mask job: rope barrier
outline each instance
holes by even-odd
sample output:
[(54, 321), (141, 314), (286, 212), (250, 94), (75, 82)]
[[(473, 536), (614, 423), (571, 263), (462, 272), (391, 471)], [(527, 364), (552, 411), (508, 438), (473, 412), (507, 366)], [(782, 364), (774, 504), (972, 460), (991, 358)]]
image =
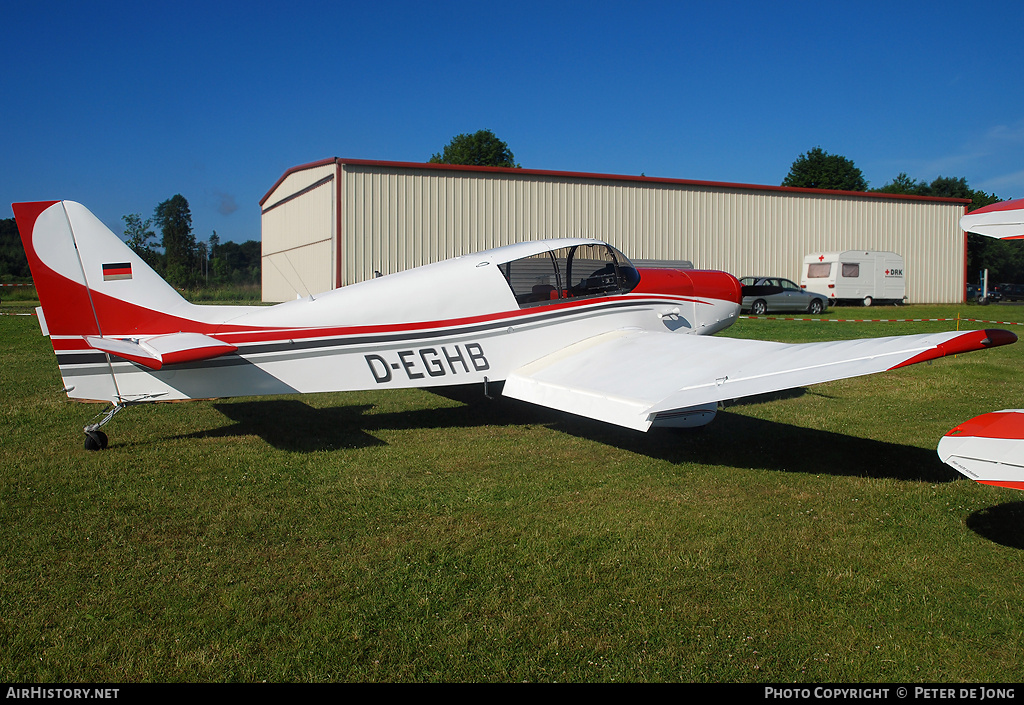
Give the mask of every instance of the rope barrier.
[(888, 319), (835, 319), (800, 317), (785, 317), (744, 315), (740, 318), (768, 320), (795, 321), (838, 322), (854, 322), (858, 323), (869, 322), (965, 322), (1007, 325), (1024, 325), (1022, 322), (999, 321), (971, 318), (910, 318)]

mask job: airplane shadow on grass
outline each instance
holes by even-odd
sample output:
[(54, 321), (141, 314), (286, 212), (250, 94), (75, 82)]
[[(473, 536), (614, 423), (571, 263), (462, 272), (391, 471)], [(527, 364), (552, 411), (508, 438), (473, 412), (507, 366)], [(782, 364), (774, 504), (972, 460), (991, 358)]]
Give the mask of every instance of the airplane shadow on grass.
[[(938, 459), (935, 451), (769, 421), (724, 411), (708, 426), (691, 430), (653, 429), (646, 434), (502, 397), (484, 400), (478, 388), (469, 391), (457, 388), (438, 392), (443, 396), (463, 403), (459, 406), (421, 409), (388, 413), (367, 413), (374, 407), (368, 404), (315, 408), (297, 398), (217, 403), (213, 407), (233, 421), (231, 425), (188, 435), (194, 438), (257, 435), (279, 450), (302, 452), (373, 447), (386, 443), (373, 434), (377, 431), (535, 424), (638, 454), (675, 463), (694, 463), (801, 473), (873, 477), (935, 483), (947, 482), (960, 477)], [(804, 391), (794, 390), (770, 396), (774, 399), (797, 396)]]
[[(537, 425), (637, 454), (674, 463), (694, 463), (787, 472), (896, 479), (902, 481), (936, 483), (966, 480), (939, 460), (934, 449), (925, 449), (770, 421), (722, 410), (709, 426), (690, 430), (655, 429), (642, 433), (578, 417), (507, 398), (483, 399), (478, 389), (472, 390), (445, 390), (443, 396), (463, 403), (459, 406), (384, 413), (369, 413), (374, 405), (366, 404), (317, 408), (295, 399), (275, 399), (214, 404), (216, 409), (235, 422), (225, 427), (189, 434), (190, 439), (256, 435), (277, 449), (299, 453), (373, 447), (387, 444), (372, 434), (379, 431), (492, 426)], [(972, 531), (996, 543), (1024, 551), (1024, 501), (985, 508), (970, 515), (965, 522)], [(799, 396), (805, 392), (799, 389), (733, 404), (732, 408), (759, 401)]]
[(986, 508), (973, 513), (966, 519), (966, 525), (977, 534), (995, 543), (1020, 550), (1024, 550), (1024, 502), (1012, 502)]

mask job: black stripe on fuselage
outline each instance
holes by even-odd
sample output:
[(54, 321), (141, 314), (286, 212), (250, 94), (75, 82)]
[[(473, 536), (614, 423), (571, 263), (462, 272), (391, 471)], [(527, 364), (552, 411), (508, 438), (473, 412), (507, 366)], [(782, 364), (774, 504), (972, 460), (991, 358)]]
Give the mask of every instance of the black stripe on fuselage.
[(602, 314), (618, 308), (665, 304), (665, 299), (651, 301), (623, 301), (569, 309), (542, 314), (493, 320), (485, 323), (445, 328), (418, 329), (409, 331), (316, 339), (312, 340), (282, 341), (260, 344), (249, 344), (239, 343), (239, 352), (247, 355), (274, 352), (285, 350), (297, 350), (326, 347), (351, 346), (398, 342), (414, 340), (428, 340), (442, 337), (468, 335), (503, 329), (519, 325), (532, 325), (572, 316)]
[[(243, 357), (284, 352), (295, 353), (319, 349), (353, 347), (430, 340), (439, 338), (502, 332), (510, 327), (521, 326), (553, 325), (563, 318), (610, 314), (621, 308), (679, 303), (677, 300), (654, 299), (610, 302), (522, 316), (492, 320), (485, 323), (444, 328), (419, 329), (389, 333), (354, 335), (313, 339), (283, 340), (265, 343), (238, 343), (238, 352), (207, 360), (173, 365), (173, 369), (181, 370), (249, 364)], [(107, 364), (106, 353), (90, 350), (78, 352), (64, 351), (57, 353), (58, 366), (68, 365)], [(112, 355), (113, 361), (125, 363), (130, 362)]]

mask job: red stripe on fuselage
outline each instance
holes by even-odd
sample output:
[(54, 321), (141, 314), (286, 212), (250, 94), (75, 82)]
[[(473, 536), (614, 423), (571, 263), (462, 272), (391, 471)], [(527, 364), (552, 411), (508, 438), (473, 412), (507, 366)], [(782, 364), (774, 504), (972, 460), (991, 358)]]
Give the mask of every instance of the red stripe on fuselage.
[[(214, 331), (210, 334), (224, 340), (230, 340), (237, 344), (281, 341), (281, 340), (380, 334), (438, 330), (448, 328), (456, 329), (470, 325), (503, 322), (509, 323), (557, 312), (573, 313), (572, 309), (580, 309), (581, 314), (589, 307), (603, 307), (610, 303), (630, 303), (634, 301), (637, 306), (650, 305), (654, 296), (640, 296), (627, 295), (567, 301), (560, 303), (454, 319), (393, 324), (342, 326), (315, 328), (252, 328), (244, 330)], [(708, 301), (683, 297), (665, 296), (663, 303), (673, 303), (692, 302), (710, 306)], [(452, 330), (453, 334), (457, 334), (459, 330)]]
[[(459, 328), (490, 323), (525, 323), (532, 319), (559, 312), (568, 315), (587, 313), (586, 309), (596, 307), (604, 310), (609, 303), (632, 303), (641, 306), (663, 303), (677, 303), (688, 302), (710, 305), (708, 301), (682, 297), (665, 297), (627, 295), (570, 301), (525, 309), (518, 309), (483, 315), (453, 319), (395, 324), (295, 328), (230, 326), (213, 324), (202, 324), (186, 319), (163, 315), (159, 320), (163, 327), (140, 331), (141, 326), (134, 326), (135, 330), (115, 329), (107, 325), (108, 333), (120, 337), (144, 337), (182, 331), (200, 332), (237, 345), (323, 338), (334, 338), (401, 333), (431, 332), (450, 328), (453, 335), (459, 334)], [(79, 336), (51, 337), (55, 351), (83, 351), (93, 349)], [(141, 311), (156, 316), (162, 315), (142, 308)], [(132, 305), (116, 302), (128, 308)], [(121, 314), (130, 314), (127, 309)]]

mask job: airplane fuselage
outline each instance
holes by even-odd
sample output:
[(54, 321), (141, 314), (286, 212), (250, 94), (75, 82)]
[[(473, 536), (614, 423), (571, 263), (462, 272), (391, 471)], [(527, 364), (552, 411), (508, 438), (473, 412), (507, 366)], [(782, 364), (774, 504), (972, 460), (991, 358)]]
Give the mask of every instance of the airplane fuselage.
[[(740, 286), (733, 276), (720, 272), (634, 269), (625, 257), (602, 242), (584, 239), (562, 239), (518, 244), (393, 274), (311, 297), (272, 306), (236, 307), (181, 305), (162, 319), (109, 315), (101, 333), (104, 339), (132, 341), (181, 332), (184, 320), (194, 321), (189, 329), (238, 348), (234, 353), (153, 369), (96, 349), (86, 336), (51, 334), (65, 384), (72, 398), (131, 402), (410, 387), (429, 387), (503, 381), (511, 371), (537, 359), (610, 330), (633, 329), (691, 334), (712, 334), (734, 323), (740, 313)], [(596, 291), (564, 283), (550, 285), (560, 274), (540, 271), (550, 253), (578, 252), (581, 246), (615, 259), (620, 281), (609, 275)], [(119, 281), (100, 284), (115, 297)], [(517, 297), (516, 287), (544, 280)], [(532, 294), (538, 286), (544, 289), (546, 298)], [(572, 279), (588, 280), (577, 272)]]

